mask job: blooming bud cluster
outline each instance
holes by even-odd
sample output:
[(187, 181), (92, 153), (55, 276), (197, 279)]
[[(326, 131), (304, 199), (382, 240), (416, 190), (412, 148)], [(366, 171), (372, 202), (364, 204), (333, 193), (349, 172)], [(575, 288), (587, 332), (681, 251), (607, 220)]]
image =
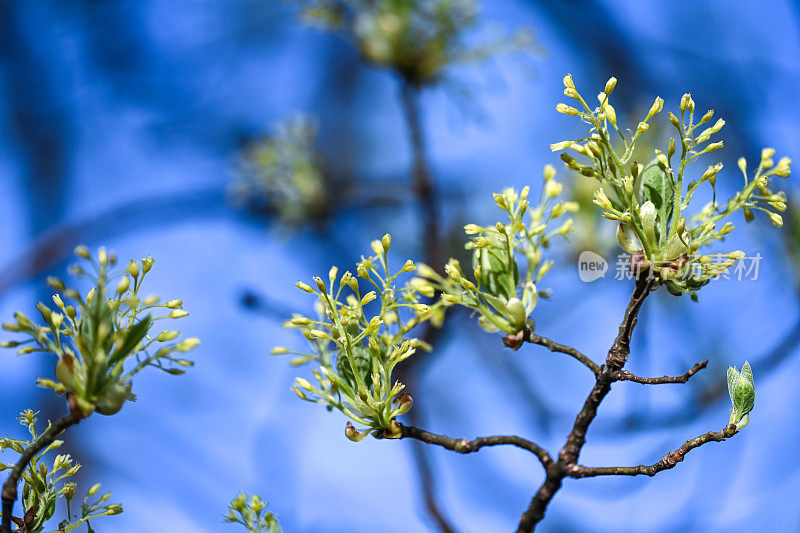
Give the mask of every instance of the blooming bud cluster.
[(45, 323), (41, 326), (21, 312), (14, 313), (14, 321), (2, 325), (3, 329), (25, 335), (25, 339), (2, 342), (2, 347), (16, 347), (19, 354), (46, 353), (56, 355), (55, 379), (39, 378), (38, 385), (52, 389), (59, 394), (69, 393), (71, 411), (83, 418), (94, 412), (109, 415), (117, 413), (126, 401), (135, 398), (131, 391), (133, 377), (147, 367), (155, 367), (171, 374), (184, 374), (183, 368), (193, 365), (181, 355), (200, 344), (197, 338), (178, 339), (179, 331), (164, 330), (153, 336), (150, 331), (157, 321), (181, 318), (189, 314), (182, 308), (182, 300), (172, 300), (162, 305), (156, 296), (141, 297), (142, 281), (155, 263), (150, 256), (139, 263), (131, 261), (123, 273), (115, 273), (111, 270), (116, 266), (116, 256), (101, 248), (94, 257), (85, 246), (79, 246), (74, 253), (87, 264), (91, 274), (80, 264), (69, 267), (72, 274), (89, 279), (93, 286), (85, 296), (59, 279), (49, 277), (48, 284), (59, 292), (52, 296), (53, 307), (40, 302), (36, 307)]
[(299, 289), (317, 296), (317, 319), (295, 315), (283, 326), (299, 330), (311, 347), (310, 352), (293, 351), (282, 347), (273, 348), (272, 354), (293, 354), (292, 365), (313, 364), (312, 375), (314, 383), (302, 377), (296, 378), (293, 390), (301, 399), (326, 405), (343, 413), (363, 429), (356, 429), (349, 421), (345, 433), (350, 440), (359, 441), (372, 431), (380, 432), (382, 437), (397, 437), (400, 429), (394, 419), (411, 408), (410, 396), (401, 394), (405, 385), (392, 379), (392, 373), (398, 364), (414, 354), (417, 349), (428, 347), (425, 343), (409, 336), (411, 330), (424, 321), (441, 322), (445, 305), (441, 302), (428, 305), (421, 298), (433, 296), (433, 287), (424, 277), (413, 277), (402, 286), (397, 283), (399, 278), (418, 269), (411, 260), (405, 261), (399, 269), (390, 267), (388, 253), (391, 246), (391, 238), (388, 234), (370, 244), (374, 255), (363, 257), (356, 267), (356, 275), (346, 270), (341, 276), (337, 267), (331, 269), (326, 280), (316, 276), (312, 284), (297, 282)]
[[(688, 92), (681, 99), (679, 116), (669, 112), (669, 121), (677, 130), (677, 137), (669, 140), (666, 152), (656, 149), (651, 161), (644, 166), (632, 160), (637, 143), (649, 129), (649, 121), (663, 110), (663, 99), (656, 98), (648, 113), (631, 135), (617, 125), (616, 115), (609, 101), (616, 79), (609, 80), (605, 92), (598, 94), (599, 106), (590, 107), (575, 87), (570, 75), (564, 79), (564, 94), (579, 104), (576, 109), (559, 103), (556, 111), (578, 117), (590, 126), (588, 138), (572, 141), (563, 141), (550, 145), (553, 151), (572, 150), (587, 159), (582, 163), (566, 152), (560, 156), (568, 168), (598, 181), (593, 202), (602, 209), (603, 218), (618, 222), (618, 241), (626, 250), (643, 258), (636, 268), (647, 267), (672, 294), (689, 294), (695, 300), (698, 289), (731, 267), (736, 259), (727, 252), (728, 259), (722, 262), (711, 262), (698, 251), (703, 246), (722, 239), (734, 229), (728, 220), (740, 210), (747, 221), (753, 220), (753, 211), (763, 211), (778, 228), (784, 223), (780, 213), (786, 210), (786, 195), (770, 190), (770, 177), (789, 177), (791, 160), (785, 157), (774, 163), (774, 149), (764, 148), (759, 163), (749, 175), (746, 160), (741, 157), (737, 164), (744, 177), (744, 186), (726, 202), (717, 201), (716, 179), (723, 167), (722, 162), (711, 165), (691, 179), (692, 164), (705, 155), (723, 147), (723, 142), (712, 139), (726, 124), (721, 118), (712, 124), (713, 110), (695, 120), (695, 103)], [(695, 215), (684, 214), (700, 186), (709, 186), (712, 200)]]

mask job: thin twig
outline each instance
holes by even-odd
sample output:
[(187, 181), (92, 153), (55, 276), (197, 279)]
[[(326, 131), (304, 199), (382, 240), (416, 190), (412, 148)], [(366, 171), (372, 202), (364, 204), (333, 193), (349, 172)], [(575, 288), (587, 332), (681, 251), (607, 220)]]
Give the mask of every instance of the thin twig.
[(686, 454), (693, 449), (709, 442), (720, 442), (736, 433), (736, 425), (730, 424), (720, 431), (707, 433), (693, 439), (688, 440), (678, 449), (667, 454), (659, 461), (652, 465), (644, 465), (621, 467), (588, 467), (580, 465), (572, 465), (566, 468), (566, 473), (568, 477), (579, 478), (612, 475), (634, 476), (641, 475), (654, 476), (659, 472), (673, 468), (678, 463), (684, 460)]
[(518, 447), (528, 451), (537, 456), (542, 464), (547, 468), (554, 464), (554, 460), (546, 450), (533, 442), (515, 435), (503, 435), (484, 437), (480, 437), (470, 440), (463, 438), (454, 438), (429, 432), (415, 427), (399, 424), (401, 429), (401, 438), (412, 438), (430, 444), (437, 445), (461, 454), (474, 453), (487, 446), (510, 445)]
[(705, 360), (692, 366), (690, 370), (679, 376), (645, 377), (640, 377), (625, 370), (621, 370), (616, 374), (615, 379), (619, 381), (630, 381), (642, 384), (656, 384), (687, 383), (690, 378), (701, 370), (707, 367), (708, 360)]
[(71, 413), (60, 418), (54, 423), (29, 446), (23, 451), (20, 458), (13, 468), (2, 489), (2, 524), (0, 528), (0, 533), (11, 533), (11, 520), (14, 503), (17, 498), (17, 485), (20, 477), (31, 461), (39, 452), (54, 442), (61, 433), (68, 428), (80, 422), (81, 418), (75, 414)]
[(524, 340), (528, 342), (546, 347), (551, 351), (568, 355), (579, 361), (591, 370), (597, 376), (600, 372), (600, 366), (598, 365), (587, 356), (573, 347), (557, 343), (548, 338), (538, 335), (531, 331), (525, 336)]

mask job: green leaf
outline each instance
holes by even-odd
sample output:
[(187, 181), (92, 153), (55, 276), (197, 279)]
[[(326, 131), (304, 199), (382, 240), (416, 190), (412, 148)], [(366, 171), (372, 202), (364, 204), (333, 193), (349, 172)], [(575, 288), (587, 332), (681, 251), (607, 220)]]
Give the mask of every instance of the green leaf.
[(739, 372), (733, 367), (728, 367), (727, 372), (727, 381), (729, 396), (733, 404), (734, 398), (734, 392), (736, 384), (739, 378)]
[(753, 409), (755, 395), (753, 386), (746, 379), (740, 378), (736, 386), (734, 393), (734, 408), (743, 416), (749, 413)]
[(749, 362), (746, 361), (742, 368), (741, 374), (754, 388), (754, 384), (752, 372)]
[(656, 209), (656, 215), (659, 245), (663, 245), (667, 235), (667, 228), (672, 216), (675, 187), (672, 178), (660, 164), (654, 159), (645, 167), (640, 176), (640, 200), (642, 204), (648, 201), (652, 202)]
[(114, 353), (110, 359), (108, 364), (113, 365), (127, 357), (140, 341), (142, 341), (150, 328), (152, 321), (151, 315), (147, 315), (144, 319), (130, 327), (126, 333), (124, 340)]
[[(351, 348), (356, 368), (363, 380), (367, 388), (370, 388), (372, 384), (372, 357), (369, 351), (366, 347), (357, 345)], [(356, 389), (357, 381), (349, 358), (341, 347), (336, 360), (336, 368), (338, 375), (344, 379), (353, 389)]]

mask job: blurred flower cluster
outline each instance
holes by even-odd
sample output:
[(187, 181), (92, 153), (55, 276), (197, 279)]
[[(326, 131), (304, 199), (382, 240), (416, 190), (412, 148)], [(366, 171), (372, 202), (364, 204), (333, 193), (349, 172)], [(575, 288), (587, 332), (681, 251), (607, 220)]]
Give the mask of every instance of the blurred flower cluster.
[[(743, 188), (725, 202), (718, 202), (716, 195), (716, 176), (722, 169), (722, 163), (711, 165), (691, 182), (686, 168), (705, 154), (722, 148), (723, 141), (710, 142), (725, 124), (721, 118), (708, 127), (714, 114), (712, 109), (696, 120), (694, 102), (688, 93), (681, 99), (679, 116), (669, 113), (669, 121), (677, 131), (677, 137), (669, 140), (666, 151), (655, 150), (653, 159), (644, 165), (632, 159), (638, 140), (650, 130), (649, 121), (663, 110), (663, 100), (657, 97), (645, 118), (638, 124), (633, 135), (628, 135), (618, 126), (616, 112), (609, 100), (617, 81), (612, 77), (598, 96), (599, 106), (591, 107), (576, 89), (571, 76), (564, 77), (565, 94), (579, 104), (577, 108), (563, 103), (556, 107), (560, 113), (578, 117), (590, 127), (587, 137), (573, 141), (564, 141), (550, 145), (553, 151), (570, 149), (585, 157), (588, 164), (580, 163), (567, 153), (561, 155), (567, 166), (585, 176), (595, 178), (600, 186), (595, 192), (594, 203), (601, 207), (605, 218), (619, 222), (618, 239), (621, 246), (636, 256), (635, 269), (651, 269), (672, 294), (690, 294), (694, 300), (698, 289), (729, 269), (737, 260), (745, 257), (744, 252), (736, 251), (712, 256), (699, 253), (702, 246), (721, 240), (735, 228), (728, 219), (736, 212), (742, 211), (747, 221), (753, 220), (753, 210), (765, 211), (775, 226), (782, 226), (783, 220), (779, 213), (786, 209), (786, 195), (771, 191), (769, 181), (772, 176), (787, 178), (790, 174), (790, 160), (786, 157), (774, 162), (774, 149), (764, 148), (759, 163), (750, 177), (744, 157), (739, 159), (738, 166), (744, 177)], [(687, 221), (684, 214), (697, 190), (707, 182), (712, 200)]]
[(309, 219), (313, 220), (322, 216), (326, 210), (327, 189), (326, 178), (323, 172), (315, 146), (318, 128), (315, 121), (305, 115), (298, 115), (280, 122), (277, 126), (274, 135), (267, 136), (250, 143), (243, 151), (240, 157), (240, 167), (230, 188), (234, 201), (258, 211), (276, 213), (286, 224), (296, 224)]
[[(61, 279), (49, 278), (48, 285), (58, 291), (52, 298), (55, 309), (41, 302), (36, 306), (44, 321), (44, 325), (38, 325), (21, 312), (14, 313), (15, 322), (3, 324), (3, 329), (25, 335), (28, 339), (2, 342), (2, 347), (16, 347), (21, 355), (40, 352), (56, 355), (55, 380), (40, 378), (38, 384), (52, 389), (59, 394), (67, 394), (72, 412), (82, 419), (95, 412), (105, 415), (116, 414), (126, 401), (136, 399), (132, 393), (132, 378), (147, 367), (154, 367), (171, 374), (183, 374), (183, 368), (192, 364), (181, 355), (200, 344), (197, 338), (178, 339), (180, 332), (166, 329), (153, 336), (149, 335), (150, 329), (157, 321), (181, 318), (189, 314), (182, 309), (182, 300), (171, 300), (162, 304), (157, 296), (141, 297), (143, 280), (154, 264), (153, 258), (147, 257), (138, 262), (131, 260), (124, 272), (114, 272), (118, 258), (101, 247), (94, 257), (85, 246), (78, 246), (75, 254), (85, 261), (70, 267), (71, 274), (88, 279), (93, 286), (84, 297), (77, 289), (67, 287)], [(160, 309), (161, 317), (152, 315)]]
[(251, 533), (281, 533), (282, 531), (277, 518), (270, 512), (266, 511), (267, 503), (262, 500), (257, 494), (249, 498), (246, 493), (242, 492), (235, 497), (229, 504), (229, 512), (225, 517), (225, 521), (231, 523), (238, 523), (245, 527)]
[(407, 81), (418, 86), (435, 82), (447, 66), (454, 63), (479, 61), (501, 52), (523, 50), (529, 48), (533, 42), (529, 31), (521, 30), (515, 34), (475, 47), (468, 46), (464, 38), (465, 31), (476, 27), (478, 20), (478, 6), (476, 0), (300, 0), (304, 21), (342, 34), (354, 43), (359, 52), (366, 61), (395, 70)]
[[(433, 289), (421, 278), (414, 278), (399, 287), (398, 278), (417, 269), (410, 259), (394, 270), (389, 264), (388, 255), (392, 239), (388, 234), (370, 244), (374, 255), (361, 258), (356, 267), (356, 276), (347, 271), (340, 276), (337, 266), (330, 269), (327, 282), (316, 276), (313, 287), (301, 281), (296, 284), (300, 289), (316, 296), (316, 319), (295, 314), (284, 326), (297, 329), (310, 344), (311, 353), (293, 351), (280, 347), (272, 349), (273, 354), (296, 354), (291, 365), (316, 364), (312, 372), (314, 384), (303, 378), (296, 379), (293, 389), (301, 399), (326, 405), (329, 410), (336, 409), (364, 428), (358, 430), (348, 421), (346, 428), (347, 437), (357, 442), (373, 431), (381, 437), (399, 437), (399, 428), (393, 419), (411, 409), (411, 396), (402, 393), (404, 384), (392, 381), (392, 374), (397, 364), (414, 354), (418, 348), (428, 348), (422, 340), (408, 337), (409, 332), (423, 321), (441, 322), (445, 306), (440, 302), (430, 306), (420, 301), (423, 296), (433, 296)], [(370, 287), (368, 292), (363, 292), (359, 285), (359, 279)]]
[(493, 196), (497, 206), (508, 214), (508, 222), (485, 227), (470, 223), (464, 227), (466, 234), (472, 236), (466, 246), (467, 250), (473, 250), (472, 281), (466, 277), (458, 260), (451, 258), (445, 268), (445, 277), (430, 269), (424, 269), (431, 292), (440, 290), (442, 301), (447, 305), (460, 304), (478, 312), (480, 324), (488, 331), (502, 331), (512, 334), (535, 326), (529, 317), (538, 300), (539, 292), (536, 285), (553, 265), (553, 260), (543, 260), (542, 254), (555, 236), (566, 236), (573, 227), (573, 219), (567, 219), (557, 228), (548, 230), (548, 225), (566, 213), (578, 211), (577, 203), (558, 200), (564, 186), (555, 180), (556, 169), (549, 165), (544, 169), (544, 183), (538, 202), (531, 207), (529, 199), (530, 190), (527, 186), (519, 193), (511, 188)]
[[(66, 518), (58, 524), (58, 532), (73, 531), (85, 523), (92, 532), (89, 521), (99, 517), (116, 515), (123, 512), (121, 505), (106, 503), (110, 497), (110, 492), (94, 499), (100, 488), (99, 483), (92, 486), (84, 497), (77, 514), (73, 514), (72, 502), (76, 494), (77, 483), (68, 480), (77, 474), (82, 465), (74, 463), (70, 455), (59, 454), (50, 462), (44, 458), (59, 448), (64, 442), (57, 440), (34, 456), (21, 475), (24, 483), (22, 494), (23, 518), (15, 520), (21, 531), (29, 533), (39, 533), (43, 531), (47, 522), (55, 515), (57, 502), (63, 499), (66, 509)], [(18, 417), (19, 423), (28, 429), (30, 440), (19, 440), (6, 437), (0, 439), (0, 452), (4, 453), (10, 451), (20, 454), (37, 440), (39, 434), (36, 429), (37, 417), (33, 411), (27, 409)], [(13, 468), (13, 464), (0, 463), (0, 471)]]

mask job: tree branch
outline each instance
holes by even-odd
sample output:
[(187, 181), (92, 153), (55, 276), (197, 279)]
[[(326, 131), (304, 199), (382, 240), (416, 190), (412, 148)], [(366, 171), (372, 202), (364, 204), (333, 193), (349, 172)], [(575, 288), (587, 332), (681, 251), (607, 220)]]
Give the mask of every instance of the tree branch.
[(566, 443), (559, 453), (558, 461), (548, 469), (546, 479), (521, 517), (518, 526), (518, 533), (530, 533), (543, 518), (546, 509), (556, 492), (560, 489), (563, 478), (567, 476), (566, 469), (576, 465), (589, 427), (596, 415), (599, 406), (611, 388), (611, 384), (616, 380), (616, 376), (626, 362), (630, 351), (631, 336), (636, 324), (639, 311), (645, 299), (656, 281), (649, 271), (645, 271), (637, 279), (635, 288), (627, 306), (616, 338), (606, 358), (606, 364), (601, 367), (595, 383), (575, 421)]
[(39, 452), (54, 442), (59, 435), (68, 428), (80, 422), (81, 418), (75, 414), (71, 413), (60, 418), (43, 433), (29, 446), (23, 452), (20, 458), (13, 468), (2, 488), (2, 524), (0, 528), (0, 533), (11, 533), (11, 521), (14, 503), (17, 498), (17, 485), (20, 477), (31, 461)]
[(687, 383), (690, 378), (701, 370), (707, 367), (708, 360), (705, 360), (692, 366), (690, 370), (679, 376), (646, 377), (641, 377), (633, 374), (625, 370), (621, 370), (615, 375), (615, 380), (620, 381), (630, 381), (643, 384), (659, 384), (682, 383)]
[(576, 418), (573, 428), (568, 437), (567, 442), (559, 454), (559, 459), (567, 465), (576, 463), (582, 447), (585, 443), (585, 436), (589, 426), (595, 417), (599, 406), (610, 390), (615, 375), (625, 364), (630, 352), (630, 342), (632, 333), (637, 321), (639, 311), (645, 299), (653, 286), (655, 279), (646, 272), (637, 281), (635, 289), (630, 299), (616, 338), (608, 354), (606, 361), (599, 374), (595, 385), (587, 398), (581, 411)]
[(535, 334), (532, 330), (524, 337), (524, 341), (546, 347), (552, 352), (560, 353), (568, 355), (579, 361), (591, 370), (597, 376), (600, 372), (600, 366), (598, 365), (588, 357), (573, 347), (557, 343), (545, 337)]
[(554, 460), (546, 450), (533, 442), (515, 435), (480, 437), (470, 440), (463, 438), (454, 438), (443, 435), (435, 434), (416, 427), (399, 424), (401, 431), (401, 438), (412, 438), (428, 444), (437, 445), (461, 454), (474, 453), (487, 446), (510, 445), (518, 447), (528, 451), (537, 456), (544, 467), (549, 468), (554, 464)]
[(428, 264), (435, 265), (443, 264), (442, 249), (438, 244), (439, 228), (436, 196), (426, 150), (418, 103), (419, 87), (408, 80), (402, 82), (401, 97), (404, 115), (410, 138), (413, 157), (412, 182), (415, 194), (425, 226), (422, 232), (423, 250), (423, 256)]
[(644, 465), (621, 467), (588, 467), (580, 465), (572, 465), (566, 468), (566, 473), (568, 477), (579, 478), (612, 475), (633, 476), (642, 475), (653, 476), (662, 471), (673, 468), (680, 462), (684, 460), (686, 454), (693, 449), (709, 442), (721, 442), (736, 434), (736, 425), (730, 424), (720, 431), (707, 433), (693, 439), (688, 440), (678, 449), (670, 452), (654, 465)]

